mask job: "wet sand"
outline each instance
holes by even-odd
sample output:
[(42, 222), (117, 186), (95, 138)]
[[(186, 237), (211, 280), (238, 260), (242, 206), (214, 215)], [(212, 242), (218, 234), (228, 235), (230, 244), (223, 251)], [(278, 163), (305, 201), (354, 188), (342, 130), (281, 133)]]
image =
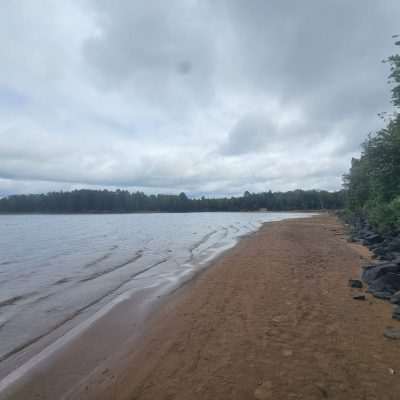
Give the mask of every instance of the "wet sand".
[[(325, 215), (303, 220), (291, 220), (267, 224), (256, 233), (245, 238), (204, 272), (175, 292), (161, 299), (162, 303), (147, 319), (142, 335), (136, 335), (136, 326), (132, 324), (132, 334), (116, 348), (110, 348), (111, 357), (100, 359), (89, 375), (75, 376), (67, 390), (54, 383), (56, 377), (65, 374), (66, 365), (61, 362), (51, 362), (34, 377), (16, 388), (7, 398), (14, 399), (235, 399), (400, 399), (400, 342), (384, 338), (383, 332), (386, 326), (400, 327), (400, 323), (391, 319), (391, 306), (368, 295), (366, 301), (354, 301), (351, 295), (357, 291), (348, 287), (348, 278), (358, 278), (361, 266), (370, 256), (364, 247), (346, 243), (343, 228), (334, 217)], [(96, 353), (96, 343), (88, 331), (69, 353), (69, 371), (79, 373), (79, 365), (85, 362), (79, 356), (88, 346)], [(111, 313), (102, 323), (103, 330), (109, 330), (109, 337), (119, 328), (112, 322), (118, 320), (117, 313), (131, 317), (128, 303)], [(101, 348), (107, 348), (107, 335), (103, 334)]]

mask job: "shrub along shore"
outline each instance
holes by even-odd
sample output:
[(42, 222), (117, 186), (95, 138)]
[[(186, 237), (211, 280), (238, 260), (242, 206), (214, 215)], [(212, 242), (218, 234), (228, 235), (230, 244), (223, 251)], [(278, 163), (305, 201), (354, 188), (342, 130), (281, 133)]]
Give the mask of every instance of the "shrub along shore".
[[(359, 159), (353, 158), (349, 173), (344, 176), (344, 186), (346, 190), (346, 219), (355, 225), (369, 224), (374, 231), (381, 234), (398, 234), (400, 229), (400, 116), (398, 112), (400, 105), (400, 55), (396, 54), (385, 60), (390, 64), (391, 72), (388, 80), (393, 84), (392, 93), (392, 101), (394, 108), (393, 114), (383, 116), (387, 121), (387, 126), (375, 134), (369, 136), (363, 145), (362, 155)], [(395, 44), (400, 46), (400, 40)]]
[[(400, 116), (398, 112), (400, 105), (400, 55), (396, 54), (385, 60), (390, 66), (389, 82), (393, 85), (392, 92), (393, 113), (389, 116), (384, 114), (388, 124), (374, 135), (370, 135), (363, 145), (363, 150), (359, 159), (353, 159), (349, 173), (344, 176), (344, 184), (346, 191), (346, 206), (341, 215), (351, 226), (351, 240), (358, 241), (367, 246), (373, 252), (376, 262), (363, 268), (362, 278), (368, 286), (368, 291), (378, 298), (389, 300), (394, 304), (393, 318), (400, 320)], [(400, 41), (396, 41), (395, 45), (400, 45)]]

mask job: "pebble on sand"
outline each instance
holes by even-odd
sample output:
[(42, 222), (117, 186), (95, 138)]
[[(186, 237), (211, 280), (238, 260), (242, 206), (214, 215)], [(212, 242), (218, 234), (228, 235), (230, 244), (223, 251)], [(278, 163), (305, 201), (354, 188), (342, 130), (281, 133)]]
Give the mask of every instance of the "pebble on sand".
[(362, 288), (363, 286), (363, 285), (361, 281), (362, 280), (354, 279), (349, 279), (349, 286), (352, 288)]
[(384, 331), (384, 336), (387, 338), (395, 340), (400, 340), (400, 329), (392, 327), (387, 327)]

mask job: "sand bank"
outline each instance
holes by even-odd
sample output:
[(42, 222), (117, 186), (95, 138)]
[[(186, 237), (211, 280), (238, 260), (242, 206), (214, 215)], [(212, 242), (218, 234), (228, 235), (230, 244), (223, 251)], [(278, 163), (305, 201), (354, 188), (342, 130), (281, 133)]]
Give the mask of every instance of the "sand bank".
[[(101, 321), (96, 330), (89, 330), (66, 351), (65, 358), (55, 358), (8, 393), (6, 398), (15, 399), (290, 399), (398, 399), (400, 391), (400, 342), (383, 338), (384, 327), (400, 323), (391, 319), (391, 309), (389, 305), (367, 295), (367, 301), (352, 300), (355, 289), (348, 288), (348, 278), (358, 278), (361, 265), (368, 260), (368, 251), (346, 242), (342, 226), (331, 216), (321, 216), (305, 220), (290, 220), (268, 224), (256, 233), (244, 239), (194, 280), (173, 293), (161, 298), (161, 306), (146, 316), (142, 329), (132, 323), (131, 333), (116, 345), (121, 314), (128, 322), (136, 318), (128, 302), (122, 304)], [(106, 353), (100, 352), (97, 367), (86, 373), (82, 372), (88, 348), (96, 355), (96, 348), (107, 348), (107, 342), (111, 345)]]

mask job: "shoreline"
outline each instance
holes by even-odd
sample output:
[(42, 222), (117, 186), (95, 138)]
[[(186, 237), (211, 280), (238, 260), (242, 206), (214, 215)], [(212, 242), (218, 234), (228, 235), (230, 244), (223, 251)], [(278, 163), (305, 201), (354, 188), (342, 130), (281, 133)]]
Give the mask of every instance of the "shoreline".
[[(163, 304), (164, 300), (169, 301), (170, 297), (183, 290), (195, 280), (211, 266), (227, 254), (244, 239), (250, 237), (265, 226), (273, 222), (265, 222), (257, 230), (240, 235), (232, 242), (218, 249), (214, 253), (199, 261), (196, 265), (178, 284), (163, 285), (159, 287), (143, 289), (133, 293), (126, 292), (118, 296), (87, 317), (83, 315), (71, 326), (67, 323), (39, 340), (16, 355), (16, 359), (6, 360), (2, 368), (2, 376), (0, 380), (0, 399), (8, 399), (35, 379), (54, 365), (63, 365), (70, 358), (70, 354), (74, 354), (77, 343), (80, 348), (85, 341), (90, 342), (93, 337), (99, 336), (97, 332), (105, 332), (111, 321), (121, 322), (128, 308), (135, 327), (135, 333), (130, 333), (127, 328), (129, 322), (122, 330), (121, 339), (134, 341), (146, 331), (147, 319), (157, 312), (158, 308)], [(87, 355), (86, 366), (80, 372), (88, 376), (93, 369), (98, 367), (99, 362), (96, 356), (92, 361)], [(109, 358), (113, 354), (101, 344), (102, 340), (98, 340), (103, 348), (94, 350), (104, 358)], [(58, 382), (57, 391), (77, 382)], [(116, 345), (115, 340), (106, 334), (100, 336), (111, 345)], [(143, 324), (143, 327), (138, 327), (137, 324)], [(70, 369), (74, 369), (73, 365)]]
[(117, 215), (142, 214), (185, 214), (208, 213), (302, 213), (306, 214), (330, 212), (336, 210), (320, 209), (308, 209), (304, 210), (300, 209), (296, 209), (292, 210), (251, 210), (211, 211), (207, 210), (199, 211), (140, 211), (128, 212), (124, 211), (118, 212), (114, 211), (102, 212), (0, 212), (0, 216), (5, 216), (9, 215), (13, 216), (22, 215), (20, 216), (33, 215), (68, 215), (113, 215), (113, 214)]
[[(79, 357), (84, 349), (96, 351), (96, 335), (108, 328), (117, 331), (117, 313), (128, 321), (133, 316), (129, 301), (120, 303), (102, 322), (102, 329), (91, 328), (76, 341), (74, 350), (66, 349), (63, 360), (53, 360), (7, 395), (7, 399), (37, 398), (42, 399), (116, 399), (189, 398), (208, 399), (223, 398), (244, 399), (295, 398), (308, 399), (330, 397), (341, 399), (376, 398), (395, 399), (400, 389), (399, 375), (389, 375), (389, 369), (400, 372), (400, 343), (383, 338), (383, 328), (392, 323), (388, 305), (369, 296), (365, 303), (352, 300), (353, 289), (348, 288), (348, 279), (359, 277), (361, 266), (368, 261), (368, 254), (362, 246), (350, 245), (345, 241), (343, 227), (334, 217), (325, 215), (301, 220), (288, 220), (264, 224), (259, 230), (244, 237), (234, 246), (211, 261), (212, 268), (203, 268), (172, 292), (158, 299), (156, 308), (144, 318), (142, 335), (131, 335), (105, 358), (100, 357), (97, 366), (88, 375), (75, 380), (75, 384), (68, 387), (68, 374), (79, 374)], [(64, 392), (54, 379), (64, 379), (68, 390)], [(138, 326), (131, 325), (132, 332), (138, 332)]]

